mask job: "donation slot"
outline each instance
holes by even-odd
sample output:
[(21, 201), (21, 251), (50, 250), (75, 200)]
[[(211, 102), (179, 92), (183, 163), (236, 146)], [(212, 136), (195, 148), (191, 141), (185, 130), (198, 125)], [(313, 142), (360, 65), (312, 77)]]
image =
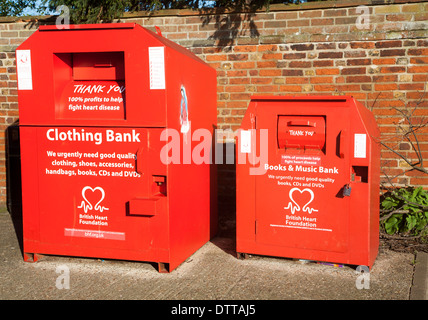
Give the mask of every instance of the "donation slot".
[(55, 71), (54, 75), (56, 114), (57, 119), (102, 119), (123, 120), (126, 118), (125, 113), (125, 98), (126, 92), (125, 77), (124, 52), (87, 52), (85, 53), (58, 53), (54, 54), (54, 67)]
[(325, 124), (325, 118), (322, 116), (287, 116), (279, 115), (278, 120), (277, 132), (278, 146), (281, 149), (300, 149), (303, 151), (314, 150), (325, 151), (325, 135), (326, 131)]

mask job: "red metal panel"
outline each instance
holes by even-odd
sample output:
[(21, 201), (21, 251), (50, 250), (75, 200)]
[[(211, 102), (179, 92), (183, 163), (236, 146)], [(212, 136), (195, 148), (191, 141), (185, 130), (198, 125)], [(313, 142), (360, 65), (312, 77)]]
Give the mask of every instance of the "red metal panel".
[[(136, 254), (131, 254), (129, 259), (149, 260), (155, 254), (151, 251), (163, 250), (168, 252), (168, 228), (167, 201), (166, 196), (151, 194), (152, 175), (166, 175), (166, 166), (160, 166), (155, 163), (163, 145), (159, 138), (162, 129), (121, 128), (103, 128), (39, 127), (31, 138), (31, 143), (22, 144), (23, 154), (33, 145), (37, 145), (37, 153), (30, 159), (25, 157), (22, 162), (24, 167), (37, 174), (37, 179), (25, 182), (35, 190), (39, 190), (37, 197), (39, 216), (33, 223), (32, 228), (38, 228), (40, 241), (35, 252), (26, 246), (28, 241), (24, 240), (24, 252), (31, 252), (66, 255), (72, 255), (76, 249), (82, 256), (91, 256), (95, 248), (115, 251), (136, 250)], [(156, 216), (133, 216), (133, 203), (135, 198), (150, 198), (156, 201)], [(138, 148), (143, 148), (146, 169), (143, 175), (135, 173), (135, 153)], [(24, 209), (24, 219), (31, 217), (37, 213)], [(168, 256), (164, 254), (156, 259), (168, 263)], [(29, 135), (25, 133), (33, 128), (21, 127), (24, 137)], [(23, 202), (27, 205), (27, 195), (23, 194)], [(100, 250), (94, 257), (103, 257)], [(65, 249), (57, 249), (62, 245)]]
[[(347, 170), (349, 159), (342, 159), (336, 156), (336, 138), (340, 133), (340, 128), (334, 127), (333, 123), (347, 124), (349, 117), (347, 108), (341, 112), (331, 112), (332, 108), (327, 106), (323, 108), (322, 115), (320, 108), (312, 106), (312, 102), (302, 102), (300, 107), (291, 112), (295, 114), (299, 112), (317, 116), (299, 115), (281, 116), (284, 108), (281, 104), (269, 101), (264, 103), (259, 102), (256, 107), (257, 125), (258, 130), (274, 128), (278, 119), (285, 119), (286, 128), (281, 128), (278, 120), (278, 131), (286, 129), (285, 136), (292, 140), (284, 144), (284, 148), (277, 147), (274, 139), (269, 145), (269, 160), (266, 174), (256, 176), (256, 190), (263, 190), (256, 194), (256, 215), (257, 225), (256, 242), (288, 246), (294, 248), (337, 251), (342, 252), (347, 249), (347, 238), (348, 216), (341, 213), (348, 211), (349, 198), (335, 196), (349, 181), (349, 169)], [(325, 141), (325, 127), (329, 128), (326, 154), (322, 151)], [(298, 131), (304, 133), (300, 136), (290, 135), (290, 127), (293, 132)], [(324, 125), (324, 116), (328, 122)], [(271, 201), (265, 201), (267, 195)]]
[(158, 199), (133, 199), (129, 201), (129, 215), (134, 215), (153, 216), (157, 214), (157, 203)]
[[(43, 31), (38, 30), (21, 45), (17, 50), (28, 50), (31, 57), (32, 80), (33, 90), (20, 90), (18, 97), (20, 108), (20, 125), (50, 125), (93, 126), (93, 119), (99, 120), (96, 125), (111, 126), (134, 127), (142, 126), (149, 127), (166, 127), (166, 90), (150, 90), (150, 73), (149, 47), (166, 47), (171, 42), (165, 39), (162, 43), (154, 33), (136, 24), (130, 24), (125, 28), (119, 23), (117, 28), (113, 28), (114, 24), (106, 28), (88, 25), (83, 28), (74, 27), (70, 29), (60, 30), (53, 28), (49, 28)], [(118, 117), (98, 116), (98, 118), (82, 116), (74, 112), (75, 116), (64, 116), (62, 104), (68, 101), (67, 108), (74, 109), (84, 104), (79, 101), (70, 101), (74, 98), (79, 98), (81, 92), (73, 90), (80, 90), (86, 82), (73, 78), (73, 57), (82, 54), (87, 57), (96, 57), (101, 67), (89, 68), (93, 75), (86, 74), (84, 79), (90, 79), (94, 75), (95, 80), (99, 80), (93, 71), (101, 72), (103, 78), (109, 78), (107, 69), (114, 68), (102, 68), (106, 63), (103, 58), (109, 53), (113, 53), (113, 59), (117, 62), (117, 55), (124, 55), (124, 82), (121, 64), (116, 70), (115, 80), (111, 80), (113, 89), (120, 88), (123, 98), (127, 105), (124, 116)], [(107, 99), (112, 92), (109, 84), (104, 82), (105, 88), (83, 88), (89, 90), (102, 90)], [(20, 68), (17, 68), (18, 78), (18, 84), (22, 77)], [(97, 103), (98, 108), (107, 101), (101, 101)], [(165, 54), (165, 64), (169, 58)], [(37, 108), (29, 107), (37, 104)], [(69, 95), (65, 96), (67, 90)]]
[(124, 71), (124, 57), (123, 52), (99, 52), (95, 53), (72, 53), (73, 69), (73, 80), (125, 80)]
[[(172, 93), (167, 96), (168, 114), (167, 125), (178, 128), (181, 133), (181, 107), (182, 98), (181, 90), (183, 86), (187, 95), (187, 115), (190, 122), (189, 132), (186, 134), (180, 133), (179, 149), (180, 149), (179, 163), (171, 163), (168, 167), (168, 194), (170, 201), (170, 223), (173, 227), (170, 234), (171, 244), (171, 265), (179, 264), (182, 256), (188, 256), (193, 253), (200, 243), (204, 243), (217, 233), (217, 214), (215, 206), (217, 201), (216, 192), (217, 187), (215, 183), (215, 164), (202, 163), (195, 165), (192, 155), (199, 144), (209, 144), (215, 140), (215, 130), (217, 126), (217, 104), (216, 87), (216, 71), (202, 63), (196, 56), (189, 57), (189, 51), (174, 47), (170, 47), (166, 54), (172, 57), (171, 61), (166, 70), (166, 76), (171, 82), (170, 89)], [(204, 156), (208, 160), (212, 151), (201, 152), (196, 156)], [(205, 138), (198, 136), (198, 132), (206, 134)], [(211, 212), (211, 215), (201, 214), (203, 212)], [(207, 184), (211, 184), (211, 188), (206, 188)], [(182, 77), (185, 73), (189, 77)], [(181, 61), (176, 64), (172, 61)], [(207, 80), (200, 81), (203, 77)], [(185, 113), (185, 105), (182, 112)], [(213, 139), (209, 141), (204, 139)]]
[(63, 86), (60, 94), (58, 94), (58, 100), (55, 104), (55, 115), (57, 120), (72, 121), (87, 120), (89, 119), (102, 121), (117, 120), (125, 120), (127, 115), (126, 102), (126, 87), (125, 82), (121, 81), (91, 80), (77, 81), (70, 82)]

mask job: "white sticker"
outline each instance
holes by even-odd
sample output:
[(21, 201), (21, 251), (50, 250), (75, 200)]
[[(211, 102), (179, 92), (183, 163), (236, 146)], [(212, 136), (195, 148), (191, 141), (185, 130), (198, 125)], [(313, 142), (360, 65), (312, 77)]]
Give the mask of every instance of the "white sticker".
[(354, 137), (354, 158), (366, 158), (366, 145), (367, 135), (365, 134), (355, 134)]
[(165, 68), (164, 51), (164, 47), (149, 47), (149, 54), (150, 88), (151, 90), (158, 89), (165, 89)]
[(18, 81), (18, 90), (32, 90), (33, 88), (32, 84), (32, 80), (31, 59), (30, 50), (16, 50), (16, 61)]
[(251, 153), (251, 131), (249, 130), (241, 130), (240, 148), (242, 153)]
[(190, 127), (190, 121), (185, 120), (185, 122), (184, 120), (181, 126), (181, 130), (180, 128), (181, 133), (187, 133), (189, 131)]
[(123, 232), (104, 231), (98, 230), (79, 229), (71, 228), (64, 228), (64, 236), (75, 237), (93, 238), (100, 239), (121, 240), (126, 240), (125, 233)]

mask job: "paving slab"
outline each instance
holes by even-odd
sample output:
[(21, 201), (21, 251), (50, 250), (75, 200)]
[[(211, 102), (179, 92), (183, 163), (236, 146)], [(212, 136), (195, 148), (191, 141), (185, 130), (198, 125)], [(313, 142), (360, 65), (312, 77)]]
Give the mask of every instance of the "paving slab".
[(424, 252), (419, 252), (416, 254), (415, 265), (415, 269), (414, 273), (413, 282), (411, 289), (410, 300), (428, 300), (428, 253)]

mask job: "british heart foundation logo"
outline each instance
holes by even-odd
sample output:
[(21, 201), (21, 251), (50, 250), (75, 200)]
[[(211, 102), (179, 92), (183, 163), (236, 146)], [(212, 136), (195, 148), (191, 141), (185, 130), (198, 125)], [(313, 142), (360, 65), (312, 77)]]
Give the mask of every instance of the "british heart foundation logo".
[(110, 209), (101, 205), (101, 204), (105, 198), (105, 193), (104, 189), (98, 186), (94, 188), (87, 186), (83, 187), (83, 188), (81, 192), (82, 198), (83, 199), (81, 203), (77, 208), (82, 209), (86, 213), (93, 210), (97, 211), (102, 212)]
[(299, 211), (307, 212), (310, 214), (313, 212), (318, 212), (318, 210), (308, 206), (314, 201), (314, 193), (311, 189), (307, 188), (301, 190), (295, 187), (290, 190), (289, 195), (290, 202), (288, 203), (287, 207), (284, 207), (285, 210), (290, 210), (293, 215), (296, 212), (301, 212)]

